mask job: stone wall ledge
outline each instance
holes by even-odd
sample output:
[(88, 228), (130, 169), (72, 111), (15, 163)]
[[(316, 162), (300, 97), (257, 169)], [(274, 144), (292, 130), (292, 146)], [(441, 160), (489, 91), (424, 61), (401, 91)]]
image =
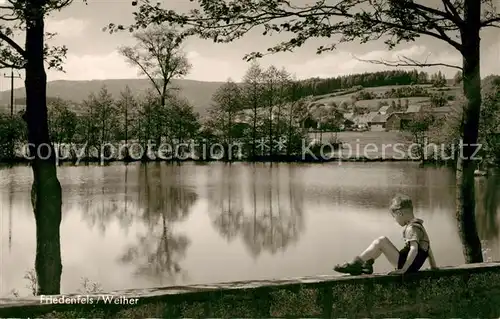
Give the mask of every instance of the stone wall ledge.
[(41, 302), (41, 296), (25, 297), (0, 298), (0, 317), (25, 316), (35, 316), (56, 311), (64, 311), (71, 308), (79, 307), (95, 309), (97, 307), (124, 307), (124, 304), (117, 305), (105, 303), (102, 296), (110, 296), (139, 299), (137, 305), (157, 302), (172, 303), (181, 303), (185, 301), (192, 301), (209, 303), (215, 299), (222, 298), (223, 294), (240, 295), (248, 295), (256, 299), (263, 299), (269, 291), (284, 290), (298, 291), (303, 288), (312, 289), (319, 289), (333, 287), (338, 284), (347, 285), (363, 285), (400, 283), (409, 284), (408, 287), (412, 287), (411, 283), (417, 283), (421, 280), (436, 278), (458, 277), (465, 278), (473, 274), (500, 273), (500, 262), (468, 264), (451, 267), (445, 267), (434, 270), (423, 270), (417, 273), (404, 275), (395, 275), (379, 274), (356, 276), (323, 275), (285, 279), (269, 280), (260, 280), (180, 286), (174, 286), (143, 289), (130, 289), (97, 294), (67, 294), (50, 296), (56, 299), (61, 297), (77, 299), (84, 299), (92, 296), (95, 301), (91, 304), (83, 304), (76, 302), (72, 304), (57, 304), (46, 302)]

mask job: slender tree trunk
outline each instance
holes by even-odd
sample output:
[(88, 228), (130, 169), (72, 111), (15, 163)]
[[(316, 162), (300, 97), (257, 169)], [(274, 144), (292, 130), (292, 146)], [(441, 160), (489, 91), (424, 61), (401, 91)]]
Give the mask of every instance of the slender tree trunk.
[(277, 119), (276, 126), (275, 135), (279, 140), (281, 137), (281, 129), (280, 120), (281, 112), (282, 102), (284, 98), (283, 88), (284, 84), (282, 82), (278, 85), (280, 85), (278, 96), (278, 100), (277, 101), (278, 103), (277, 108), (278, 106), (277, 115)]
[(146, 140), (146, 144), (144, 148), (145, 152), (144, 150), (143, 158), (144, 160), (148, 161), (150, 160), (149, 155), (149, 149), (148, 149), (151, 138), (151, 129), (152, 131), (151, 122), (151, 115), (152, 109), (149, 105), (148, 109), (147, 118), (147, 125)]
[[(156, 121), (156, 133), (155, 144), (156, 144), (152, 151), (156, 153), (159, 149), (162, 142), (163, 133), (161, 129), (161, 126), (160, 121), (157, 116)], [(160, 158), (156, 157), (157, 160)], [(171, 146), (174, 147), (174, 145)]]
[(292, 125), (293, 110), (295, 103), (295, 99), (292, 99), (292, 101), (289, 106), (289, 113), (288, 128), (288, 132), (287, 145), (286, 143), (287, 151), (286, 149), (288, 160), (291, 154), (291, 143)]
[(60, 285), (62, 269), (60, 245), (60, 232), (62, 197), (60, 184), (57, 178), (54, 147), (50, 142), (48, 126), (46, 98), (46, 84), (47, 80), (44, 65), (44, 22), (43, 1), (29, 1), (27, 5), (26, 53), (27, 58), (25, 86), (26, 90), (26, 111), (25, 118), (28, 128), (28, 138), (30, 145), (30, 154), (34, 157), (32, 164), (34, 179), (31, 192), (31, 197), (36, 223), (36, 256), (35, 267), (38, 285), (37, 295), (51, 295), (60, 293)]
[[(164, 135), (164, 131), (163, 130), (164, 126), (161, 124), (164, 122), (158, 119), (159, 116), (162, 120), (166, 112), (165, 107), (166, 109), (166, 104), (167, 86), (168, 82), (164, 81), (164, 83), (162, 89), (162, 93), (160, 99), (160, 105), (157, 116), (156, 123), (157, 136), (156, 139), (156, 146), (154, 151), (157, 152), (160, 148)], [(174, 144), (170, 146), (174, 147)], [(158, 156), (157, 159), (159, 159)]]
[[(233, 116), (231, 108), (232, 110), (233, 105), (232, 105), (231, 104), (230, 109), (228, 115), (228, 141), (226, 154), (228, 162), (232, 162), (232, 138)], [(232, 104), (235, 102), (233, 101), (231, 101)]]
[(101, 134), (101, 140), (99, 152), (100, 160), (105, 156), (103, 147), (105, 144), (106, 130), (105, 123), (107, 114), (106, 113), (106, 107), (108, 106), (103, 105), (103, 109), (101, 111), (101, 115), (102, 119), (101, 123), (102, 127)]
[[(283, 139), (282, 138), (281, 133), (281, 126), (280, 122), (281, 112), (281, 101), (280, 101), (278, 106), (277, 123), (277, 133), (276, 135), (279, 140)], [(281, 155), (282, 150), (280, 149), (282, 148), (278, 148), (278, 156)]]
[(269, 94), (269, 156), (271, 161), (272, 161), (273, 153), (273, 127), (272, 123), (273, 117), (273, 106), (274, 100), (273, 102), (274, 95), (273, 97), (274, 92), (273, 83), (271, 79)]
[(472, 157), (475, 153), (477, 147), (479, 120), (480, 116), (481, 98), (480, 55), (480, 41), (479, 30), (481, 7), (480, 1), (474, 0), (466, 0), (464, 5), (466, 29), (462, 30), (463, 56), (463, 88), (467, 103), (464, 110), (462, 138), (464, 145), (462, 154), (458, 158), (456, 170), (456, 184), (457, 188), (456, 199), (456, 217), (458, 224), (459, 233), (462, 243), (464, 256), (467, 263), (475, 263), (483, 261), (481, 243), (477, 232), (475, 216), (475, 200), (474, 179), (475, 161)]
[(125, 151), (124, 158), (126, 161), (130, 160), (130, 155), (128, 141), (128, 124), (129, 126), (128, 112), (129, 100), (127, 99), (124, 101), (125, 105), (125, 121), (124, 125), (125, 141)]
[[(86, 123), (86, 130), (85, 134), (86, 142), (87, 143), (93, 139), (91, 139), (92, 125), (92, 118), (93, 114), (92, 113), (92, 106), (90, 106), (89, 111), (87, 115), (88, 117), (84, 120), (88, 121)], [(90, 155), (90, 145), (86, 145), (85, 150), (85, 155), (86, 159), (88, 159)]]
[(128, 116), (128, 101), (126, 101), (125, 110), (125, 144), (128, 144), (128, 123), (129, 125)]
[(256, 84), (254, 84), (253, 94), (252, 98), (253, 102), (253, 121), (252, 140), (253, 138), (252, 145), (252, 149), (253, 161), (255, 161), (256, 155), (256, 135), (257, 115), (257, 93)]
[(295, 107), (298, 100), (297, 89), (296, 84), (294, 81), (292, 84), (292, 89), (291, 96), (292, 100), (289, 106), (290, 107), (289, 112), (288, 134), (287, 144), (287, 156), (288, 158), (291, 154), (291, 146), (292, 126), (292, 121), (294, 114), (293, 115), (294, 107)]

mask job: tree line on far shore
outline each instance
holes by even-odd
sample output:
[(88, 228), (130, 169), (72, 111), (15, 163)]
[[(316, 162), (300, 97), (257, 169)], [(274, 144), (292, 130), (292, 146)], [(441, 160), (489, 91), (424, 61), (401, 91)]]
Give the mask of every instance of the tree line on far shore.
[[(222, 143), (225, 148), (223, 153), (229, 157), (229, 145), (237, 142), (242, 144), (240, 157), (247, 159), (297, 154), (301, 149), (303, 140), (307, 140), (306, 129), (310, 127), (318, 128), (322, 131), (339, 131), (343, 118), (336, 103), (324, 107), (311, 102), (325, 95), (331, 96), (356, 93), (351, 105), (339, 105), (346, 110), (363, 111), (356, 107), (356, 100), (379, 98), (366, 93), (362, 88), (392, 85), (411, 85), (390, 90), (382, 97), (389, 98), (403, 98), (415, 96), (434, 96), (421, 85), (428, 84), (438, 87), (446, 85), (446, 80), (441, 71), (430, 75), (426, 72), (395, 70), (350, 75), (321, 79), (296, 80), (288, 71), (271, 66), (265, 70), (257, 63), (251, 63), (242, 83), (235, 83), (230, 79), (217, 90), (211, 100), (207, 117), (202, 118), (195, 112), (193, 107), (171, 83), (172, 79), (186, 77), (192, 67), (182, 47), (182, 37), (176, 29), (168, 26), (155, 26), (134, 34), (136, 45), (119, 47), (120, 54), (150, 80), (151, 90), (139, 96), (126, 86), (118, 98), (114, 98), (105, 87), (91, 94), (77, 107), (74, 103), (56, 98), (47, 98), (50, 140), (56, 144), (87, 144), (85, 158), (100, 158), (105, 151), (100, 146), (111, 143), (140, 143), (145, 149), (151, 140), (157, 147), (161, 143), (169, 143), (171, 147), (189, 140), (203, 140), (209, 143)], [(21, 114), (15, 114), (12, 122), (9, 116), (0, 116), (0, 145), (3, 145), (0, 159), (11, 159), (15, 158), (14, 146), (27, 142), (26, 126)], [(144, 152), (143, 159), (152, 159), (153, 154)], [(117, 154), (127, 158), (129, 153), (125, 149), (125, 154)], [(275, 143), (284, 140), (285, 144)], [(337, 146), (337, 141), (330, 141)], [(320, 145), (314, 147), (319, 151)]]
[[(257, 63), (252, 63), (247, 71), (241, 84), (229, 80), (214, 93), (206, 118), (201, 118), (186, 99), (173, 90), (166, 95), (164, 103), (159, 101), (157, 92), (153, 89), (139, 96), (126, 86), (117, 99), (110, 94), (105, 86), (99, 92), (90, 94), (87, 99), (77, 106), (72, 102), (56, 98), (48, 99), (48, 117), (51, 140), (57, 145), (64, 144), (86, 145), (85, 158), (101, 158), (101, 146), (110, 143), (123, 143), (138, 142), (146, 148), (149, 141), (153, 141), (158, 145), (162, 142), (172, 146), (192, 140), (214, 143), (221, 143), (227, 147), (236, 143), (241, 143), (242, 157), (249, 159), (263, 157), (285, 155), (296, 155), (301, 149), (303, 140), (309, 142), (305, 129), (312, 127), (317, 128), (319, 122), (321, 131), (339, 131), (343, 117), (335, 103), (326, 107), (318, 107), (312, 102), (313, 96), (308, 95), (310, 89), (308, 81), (298, 81), (284, 69), (279, 70), (274, 65), (265, 70)], [(13, 145), (23, 145), (27, 142), (26, 125), (20, 112), (11, 120), (9, 115), (0, 115), (0, 143), (1, 147), (0, 159), (7, 160), (15, 157)], [(366, 74), (367, 77), (395, 74), (401, 77), (404, 72), (388, 71)], [(407, 90), (394, 90), (391, 96), (405, 96)], [(151, 154), (144, 153), (144, 159), (152, 158)], [(225, 148), (224, 154), (229, 155), (229, 148)], [(363, 79), (355, 75), (347, 78)], [(126, 158), (128, 154), (120, 154), (121, 158)], [(92, 146), (99, 153), (91, 152)], [(391, 77), (383, 77), (390, 82)], [(280, 139), (286, 143), (279, 144)], [(74, 153), (69, 156), (75, 157)]]
[[(240, 157), (248, 160), (283, 156), (292, 157), (302, 150), (302, 142), (312, 142), (307, 133), (308, 128), (320, 129), (320, 141), (323, 131), (334, 132), (340, 131), (343, 121), (342, 111), (363, 112), (355, 103), (359, 100), (397, 98), (399, 103), (412, 95), (430, 98), (431, 106), (438, 107), (445, 105), (450, 96), (431, 94), (427, 88), (420, 86), (406, 86), (389, 90), (381, 96), (372, 96), (370, 91), (361, 89), (352, 96), (352, 103), (316, 103), (317, 98), (308, 94), (308, 82), (296, 80), (288, 71), (271, 66), (266, 69), (257, 63), (251, 63), (241, 83), (235, 83), (230, 79), (215, 92), (206, 116), (202, 118), (194, 110), (193, 106), (177, 92), (171, 92), (166, 96), (165, 105), (161, 106), (153, 89), (141, 95), (134, 94), (129, 87), (125, 87), (116, 100), (104, 85), (99, 92), (91, 94), (77, 107), (72, 102), (56, 98), (48, 99), (50, 139), (57, 145), (66, 144), (87, 145), (84, 158), (98, 160), (106, 149), (100, 147), (106, 144), (116, 144), (140, 143), (146, 150), (148, 143), (168, 143), (174, 151), (176, 145), (192, 141), (200, 145), (218, 143), (224, 146), (223, 154), (229, 157), (230, 145), (240, 144), (234, 151), (241, 151)], [(447, 146), (445, 157), (449, 156), (457, 142), (461, 106), (458, 102), (444, 120), (434, 122), (430, 113), (420, 113), (404, 130), (412, 134), (412, 142), (422, 145), (416, 152), (423, 156), (424, 143), (441, 143)], [(500, 164), (500, 143), (496, 128), (500, 122), (498, 108), (500, 104), (498, 77), (492, 76), (485, 79), (485, 96), (480, 137), (484, 147), (481, 153), (489, 163)], [(26, 126), (21, 113), (14, 114), (12, 122), (8, 115), (0, 115), (0, 131), (1, 159), (7, 160), (12, 158), (13, 145), (24, 145), (27, 141)], [(143, 152), (144, 160), (155, 159), (155, 154)], [(392, 74), (393, 70), (365, 75), (376, 77), (381, 74)], [(322, 145), (313, 145), (312, 152), (318, 152)], [(119, 159), (127, 159), (126, 147), (124, 153), (118, 155)], [(341, 141), (329, 140), (329, 144), (338, 146)], [(433, 154), (432, 158), (439, 160), (442, 154)], [(443, 76), (438, 73), (430, 77), (439, 79)], [(76, 158), (76, 152), (68, 155)], [(238, 154), (231, 154), (232, 158), (236, 158)], [(385, 101), (378, 106), (389, 104)]]
[[(349, 111), (356, 113), (368, 112), (356, 106), (356, 101), (385, 98), (397, 98), (399, 103), (406, 97), (416, 96), (430, 97), (432, 107), (444, 106), (451, 97), (432, 93), (422, 85), (393, 88), (380, 96), (372, 96), (370, 91), (354, 86), (338, 94), (358, 90), (352, 97), (352, 103), (317, 103), (315, 95), (307, 95), (310, 89), (308, 80), (297, 80), (286, 70), (271, 66), (265, 69), (259, 63), (251, 63), (241, 83), (235, 83), (230, 79), (215, 92), (206, 116), (202, 118), (182, 95), (173, 90), (166, 94), (164, 103), (159, 101), (157, 91), (152, 89), (141, 95), (134, 94), (129, 87), (125, 87), (118, 98), (114, 98), (104, 85), (98, 93), (93, 93), (77, 107), (74, 103), (57, 98), (48, 99), (48, 116), (51, 139), (56, 145), (87, 145), (84, 158), (97, 160), (102, 156), (109, 157), (102, 145), (138, 143), (146, 150), (148, 143), (168, 143), (174, 151), (176, 145), (192, 141), (200, 145), (218, 143), (224, 146), (223, 154), (229, 157), (230, 145), (240, 144), (237, 150), (240, 157), (249, 160), (282, 156), (292, 157), (302, 150), (302, 142), (312, 142), (307, 133), (308, 128), (320, 130), (320, 141), (322, 132), (340, 132), (344, 118), (342, 112)], [(405, 130), (413, 135), (413, 141), (423, 145), (424, 141), (445, 143), (451, 147), (459, 135), (456, 123), (460, 117), (456, 111), (447, 116), (444, 123), (432, 121), (431, 114), (421, 113)], [(499, 144), (491, 130), (498, 121), (495, 111), (498, 106), (497, 86), (496, 77), (490, 77), (483, 118), (482, 134), (486, 147), (483, 152), (491, 162), (499, 163), (500, 154), (497, 149)], [(12, 120), (6, 115), (0, 116), (0, 142), (2, 146), (1, 159), (11, 159), (13, 146), (27, 143), (26, 125), (19, 111)], [(402, 74), (419, 75), (421, 79), (427, 78), (423, 72), (386, 71), (364, 74), (369, 78), (392, 74), (404, 78)], [(143, 152), (143, 160), (155, 159), (154, 153)], [(127, 159), (127, 151), (124, 147), (116, 159)], [(354, 79), (351, 83), (364, 78), (354, 75), (340, 78)], [(338, 146), (341, 141), (329, 139), (328, 144)], [(436, 73), (430, 79), (444, 79), (441, 73)], [(311, 150), (318, 152), (322, 145), (314, 145)], [(71, 153), (69, 157), (76, 158), (75, 150)], [(388, 82), (393, 81), (388, 77), (384, 77)], [(435, 88), (440, 83), (431, 83)], [(380, 106), (389, 104), (379, 102)], [(232, 159), (238, 154), (231, 154)]]

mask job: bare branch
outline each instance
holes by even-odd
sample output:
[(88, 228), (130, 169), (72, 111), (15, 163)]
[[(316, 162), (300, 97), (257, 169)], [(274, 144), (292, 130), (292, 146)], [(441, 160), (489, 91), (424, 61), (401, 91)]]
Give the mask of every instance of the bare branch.
[(371, 60), (361, 59), (353, 55), (356, 60), (373, 64), (382, 65), (392, 67), (435, 67), (439, 66), (457, 69), (462, 71), (462, 67), (455, 65), (443, 63), (431, 63), (427, 62), (428, 56), (424, 62), (421, 62), (406, 56), (399, 56), (396, 61), (380, 60)]
[[(422, 12), (424, 12), (437, 16), (447, 19), (454, 22), (457, 26), (458, 25), (463, 22), (463, 21), (460, 16), (456, 16), (451, 13), (448, 11), (443, 12), (437, 9), (419, 4), (416, 3), (411, 1), (408, 1), (404, 4), (410, 8), (413, 8)], [(442, 0), (445, 4), (445, 11), (447, 7), (445, 2), (452, 4), (447, 0)]]
[(0, 15), (0, 20), (7, 21), (14, 21), (18, 20), (18, 18), (14, 16), (6, 15), (2, 15), (1, 17)]
[(126, 47), (119, 50), (130, 62), (141, 70), (149, 79), (158, 93), (163, 103), (171, 90), (169, 86), (172, 79), (186, 75), (191, 67), (181, 47), (183, 37), (174, 29), (164, 26), (150, 28), (142, 32), (135, 33), (133, 37), (137, 40), (137, 44), (133, 47)]
[(121, 47), (120, 49), (119, 47), (119, 52), (127, 59), (128, 59), (130, 63), (140, 68), (141, 72), (145, 75), (146, 75), (153, 85), (157, 92), (161, 95), (161, 90), (160, 88), (153, 77), (149, 72), (144, 65), (134, 53), (134, 49), (130, 47)]
[(499, 25), (495, 25), (495, 23), (500, 23), (500, 16), (497, 17), (485, 20), (481, 22), (481, 27), (500, 27)]
[(442, 0), (443, 3), (446, 11), (450, 13), (454, 18), (454, 21), (456, 25), (462, 25), (464, 21), (463, 20), (460, 14), (454, 4), (452, 4), (450, 0)]
[(19, 53), (24, 59), (26, 56), (25, 50), (20, 46), (13, 40), (5, 34), (4, 33), (0, 31), (0, 40), (3, 40)]
[(10, 12), (11, 13), (6, 13), (0, 14), (0, 20), (5, 21), (14, 21), (20, 18), (16, 15), (15, 14), (14, 8), (9, 7), (5, 6), (0, 6), (0, 11), (5, 10), (9, 10)]
[[(60, 10), (65, 7), (72, 3), (74, 1), (72, 0), (62, 0), (57, 3), (53, 4), (52, 9), (56, 10)], [(86, 2), (85, 0), (84, 2)]]
[(482, 1), (483, 9), (482, 16), (481, 27), (499, 27), (500, 18), (500, 14), (498, 11), (498, 9), (493, 0), (480, 0)]
[(0, 69), (9, 68), (18, 69), (22, 69), (23, 67), (24, 66), (20, 66), (13, 63), (7, 63), (0, 60)]
[[(460, 51), (462, 46), (448, 32), (459, 34), (462, 19), (457, 19), (450, 9), (441, 10), (415, 3), (414, 0), (387, 1), (383, 0), (340, 0), (333, 4), (324, 0), (316, 0), (314, 3), (302, 6), (292, 5), (288, 0), (270, 0), (266, 2), (254, 0), (247, 0), (243, 2), (231, 1), (218, 1), (198, 0), (203, 10), (192, 10), (188, 15), (170, 10), (163, 9), (158, 5), (154, 5), (148, 0), (140, 0), (141, 6), (135, 16), (136, 23), (128, 28), (133, 30), (146, 27), (147, 25), (166, 23), (187, 26), (189, 30), (186, 35), (195, 35), (221, 43), (227, 43), (239, 38), (256, 27), (261, 26), (265, 28), (264, 35), (274, 32), (292, 32), (294, 37), (269, 49), (270, 53), (290, 51), (300, 46), (310, 38), (330, 38), (336, 35), (342, 35), (341, 43), (358, 40), (363, 43), (388, 36), (387, 44), (391, 49), (395, 44), (405, 41), (413, 41), (421, 35), (426, 35), (445, 41)], [(111, 24), (106, 28), (112, 32), (126, 29), (125, 27)], [(335, 45), (329, 44), (327, 50), (323, 46), (317, 49), (319, 53), (333, 49)], [(255, 57), (263, 57), (262, 53), (257, 53)], [(341, 18), (336, 22), (332, 22), (333, 18)], [(459, 8), (454, 8), (457, 13)]]
[[(443, 26), (440, 26), (435, 18), (430, 16), (426, 14), (424, 10), (421, 11), (424, 11), (420, 13), (421, 17), (425, 19), (428, 23), (429, 27), (437, 31), (438, 34), (425, 30), (421, 30), (417, 32), (431, 36), (442, 40), (445, 41), (451, 45), (456, 49), (460, 51), (461, 49), (461, 44), (456, 41), (451, 39), (449, 35), (446, 32)], [(411, 30), (412, 26), (407, 30)]]

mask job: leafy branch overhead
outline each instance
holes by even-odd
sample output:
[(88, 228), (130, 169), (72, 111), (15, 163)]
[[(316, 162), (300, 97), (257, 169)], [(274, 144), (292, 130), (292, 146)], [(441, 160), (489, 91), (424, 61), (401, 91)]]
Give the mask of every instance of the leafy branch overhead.
[[(27, 0), (7, 0), (5, 4), (0, 5), (0, 68), (9, 68), (22, 69), (26, 67), (27, 59), (25, 50), (18, 40), (19, 36), (26, 31), (27, 27), (26, 20), (31, 15), (26, 5)], [(47, 64), (48, 68), (63, 71), (63, 64), (67, 51), (67, 46), (51, 46), (44, 42), (44, 58)], [(73, 2), (73, 0), (41, 0), (43, 4), (45, 16), (51, 12), (58, 11)], [(48, 41), (58, 34), (45, 32), (45, 41)]]
[[(161, 7), (159, 3), (154, 5), (148, 0), (141, 0), (131, 4), (140, 6), (135, 14), (135, 24), (126, 26), (111, 24), (106, 28), (111, 32), (122, 30), (136, 30), (152, 24), (169, 23), (185, 27), (185, 35), (198, 35), (203, 38), (223, 43), (233, 41), (259, 26), (263, 27), (263, 35), (285, 32), (292, 33), (291, 38), (268, 49), (268, 53), (290, 51), (302, 45), (310, 38), (328, 38), (329, 43), (317, 48), (317, 53), (333, 50), (338, 43), (358, 40), (362, 43), (383, 38), (390, 49), (401, 42), (413, 41), (424, 34), (444, 41), (460, 51), (464, 50), (460, 38), (460, 30), (464, 24), (464, 0), (318, 0), (311, 4), (297, 5), (287, 0), (197, 0), (199, 8), (191, 10), (187, 13), (181, 13)], [(480, 27), (500, 27), (500, 16), (492, 0), (477, 0), (482, 2), (483, 9)], [(265, 55), (259, 51), (246, 56), (247, 60)]]

